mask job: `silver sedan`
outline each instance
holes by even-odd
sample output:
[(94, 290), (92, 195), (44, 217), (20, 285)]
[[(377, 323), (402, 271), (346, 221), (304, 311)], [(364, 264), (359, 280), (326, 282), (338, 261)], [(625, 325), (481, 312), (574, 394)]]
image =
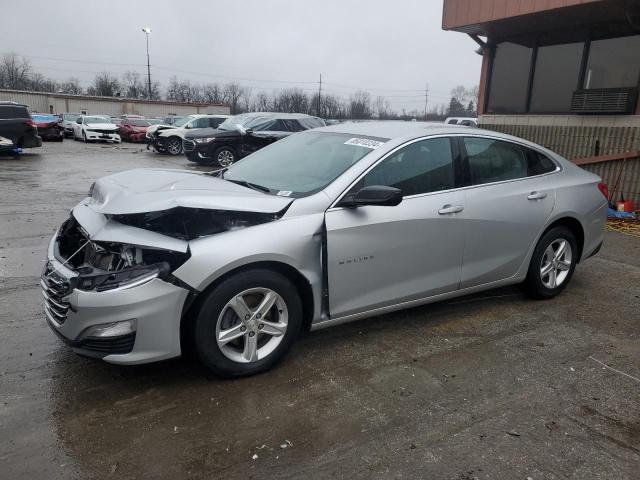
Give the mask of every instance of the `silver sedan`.
[(507, 285), (519, 283), (532, 298), (547, 299), (558, 295), (569, 283), (577, 264), (598, 252), (602, 243), (607, 204), (599, 178), (540, 146), (513, 137), (471, 128), (404, 122), (347, 123), (299, 133), (260, 150), (227, 169), (214, 174), (162, 169), (134, 170), (99, 179), (51, 240), (41, 283), (47, 321), (54, 332), (80, 354), (94, 356), (115, 364), (136, 364), (176, 357), (189, 347), (209, 369), (223, 376), (241, 376), (267, 370), (283, 357), (302, 330), (315, 329)]

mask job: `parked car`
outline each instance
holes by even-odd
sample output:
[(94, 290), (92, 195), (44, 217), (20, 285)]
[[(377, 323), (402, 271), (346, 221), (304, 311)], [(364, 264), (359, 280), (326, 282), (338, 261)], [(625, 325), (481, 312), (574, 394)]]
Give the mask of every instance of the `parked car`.
[(76, 121), (74, 125), (74, 140), (83, 140), (84, 142), (99, 141), (109, 141), (117, 143), (121, 141), (120, 136), (117, 131), (118, 127), (112, 123), (109, 117), (103, 116), (97, 116), (81, 115)]
[(117, 126), (118, 126), (122, 123), (123, 119), (124, 118), (118, 117), (110, 117), (110, 122)]
[(477, 118), (469, 117), (447, 117), (444, 123), (448, 125), (459, 125), (464, 126), (477, 127)]
[(12, 140), (5, 138), (0, 136), (0, 156), (5, 155), (11, 155), (17, 157), (19, 153), (19, 149), (16, 148)]
[(191, 161), (202, 164), (213, 164), (222, 167), (228, 167), (239, 159), (293, 133), (306, 130), (325, 126), (323, 119), (302, 114), (268, 113), (244, 113), (228, 119), (215, 129), (209, 129), (191, 131), (186, 134), (183, 144), (183, 149), (187, 157)]
[(38, 129), (38, 133), (42, 140), (63, 141), (64, 137), (64, 129), (62, 125), (62, 120), (60, 116), (51, 114), (33, 114), (32, 118)]
[(147, 128), (153, 124), (151, 120), (140, 118), (126, 118), (119, 124), (118, 129), (121, 140), (137, 143), (146, 141), (146, 136)]
[(62, 113), (61, 115), (62, 121), (62, 125), (64, 133), (64, 136), (68, 138), (73, 136), (73, 130), (74, 132), (73, 126), (76, 121), (81, 115), (80, 113)]
[(42, 140), (38, 133), (37, 127), (30, 114), (26, 105), (10, 102), (0, 101), (0, 136), (4, 137), (12, 141), (17, 148), (27, 148), (40, 147), (42, 144)]
[(607, 204), (600, 179), (539, 145), (500, 133), (416, 122), (347, 123), (303, 132), (271, 144), (217, 174), (179, 170), (143, 169), (122, 172), (97, 180), (50, 242), (47, 261), (42, 278), (46, 317), (51, 328), (77, 352), (118, 364), (138, 364), (180, 356), (184, 345), (192, 345), (203, 364), (219, 375), (232, 376), (250, 375), (271, 368), (290, 348), (302, 329), (315, 329), (507, 285), (520, 283), (530, 296), (543, 299), (555, 297), (569, 284), (577, 264), (596, 254), (602, 246)]
[(182, 142), (187, 131), (191, 129), (208, 128), (215, 128), (227, 119), (229, 115), (209, 115), (200, 114), (196, 115), (190, 115), (177, 122), (173, 125), (159, 125), (154, 128), (148, 128), (150, 143), (157, 152), (178, 155), (183, 153), (183, 149)]

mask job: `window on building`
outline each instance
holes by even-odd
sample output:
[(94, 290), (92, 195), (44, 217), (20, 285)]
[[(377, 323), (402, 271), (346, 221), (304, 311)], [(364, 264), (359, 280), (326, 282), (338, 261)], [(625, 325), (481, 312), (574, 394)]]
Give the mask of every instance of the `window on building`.
[(469, 137), (463, 139), (464, 144), (467, 154), (471, 184), (476, 185), (528, 177), (528, 163), (522, 148), (518, 145), (502, 141), (485, 138), (475, 138)]
[(533, 48), (509, 42), (504, 42), (497, 45), (492, 67), (488, 105), (488, 113), (521, 113), (526, 111), (526, 107), (532, 52)]
[(591, 42), (587, 67), (585, 74), (584, 89), (636, 87), (640, 76), (640, 35), (599, 40), (595, 40)]
[(404, 196), (407, 196), (450, 189), (454, 187), (454, 167), (450, 140), (446, 138), (436, 138), (415, 142), (406, 147), (399, 150), (384, 160), (366, 174), (358, 188), (376, 185), (390, 186), (401, 189)]
[(552, 112), (569, 112), (571, 105), (572, 96), (578, 85), (584, 45), (583, 43), (573, 43), (569, 44), (538, 47), (531, 98), (530, 111), (535, 113)]

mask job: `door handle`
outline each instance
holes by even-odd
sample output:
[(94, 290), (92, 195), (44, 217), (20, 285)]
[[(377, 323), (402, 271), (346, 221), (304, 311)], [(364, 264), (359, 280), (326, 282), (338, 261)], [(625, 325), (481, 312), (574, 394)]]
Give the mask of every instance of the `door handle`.
[(438, 214), (443, 215), (458, 213), (463, 211), (464, 207), (460, 205), (453, 205), (447, 204), (442, 207), (438, 212)]
[(547, 197), (547, 194), (542, 192), (538, 192), (534, 191), (529, 194), (527, 198), (529, 200), (541, 200)]

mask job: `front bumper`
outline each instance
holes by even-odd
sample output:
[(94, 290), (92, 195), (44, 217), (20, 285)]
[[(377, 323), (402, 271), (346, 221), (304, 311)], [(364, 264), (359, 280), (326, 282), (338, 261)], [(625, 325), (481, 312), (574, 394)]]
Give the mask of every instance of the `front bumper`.
[(147, 138), (145, 132), (136, 132), (130, 134), (130, 141), (133, 143), (142, 143), (146, 142)]
[[(97, 357), (114, 364), (141, 364), (180, 356), (180, 325), (183, 307), (188, 295), (187, 290), (157, 278), (136, 286), (119, 288), (102, 292), (65, 288), (78, 273), (64, 266), (56, 257), (56, 234), (49, 244), (47, 263), (41, 281), (47, 323), (54, 332), (77, 353), (88, 356)], [(135, 320), (135, 332), (109, 337), (92, 337), (89, 331), (91, 327)]]
[(215, 151), (219, 146), (213, 142), (201, 144), (189, 139), (185, 139), (183, 142), (183, 150), (188, 159), (195, 162), (211, 162), (215, 157)]
[(151, 140), (151, 144), (156, 151), (162, 153), (166, 152), (166, 149), (167, 137), (152, 136)]
[(111, 133), (107, 134), (98, 132), (92, 132), (88, 130), (85, 133), (87, 140), (92, 141), (110, 141), (118, 143), (121, 142), (121, 138), (119, 134), (115, 133)]

